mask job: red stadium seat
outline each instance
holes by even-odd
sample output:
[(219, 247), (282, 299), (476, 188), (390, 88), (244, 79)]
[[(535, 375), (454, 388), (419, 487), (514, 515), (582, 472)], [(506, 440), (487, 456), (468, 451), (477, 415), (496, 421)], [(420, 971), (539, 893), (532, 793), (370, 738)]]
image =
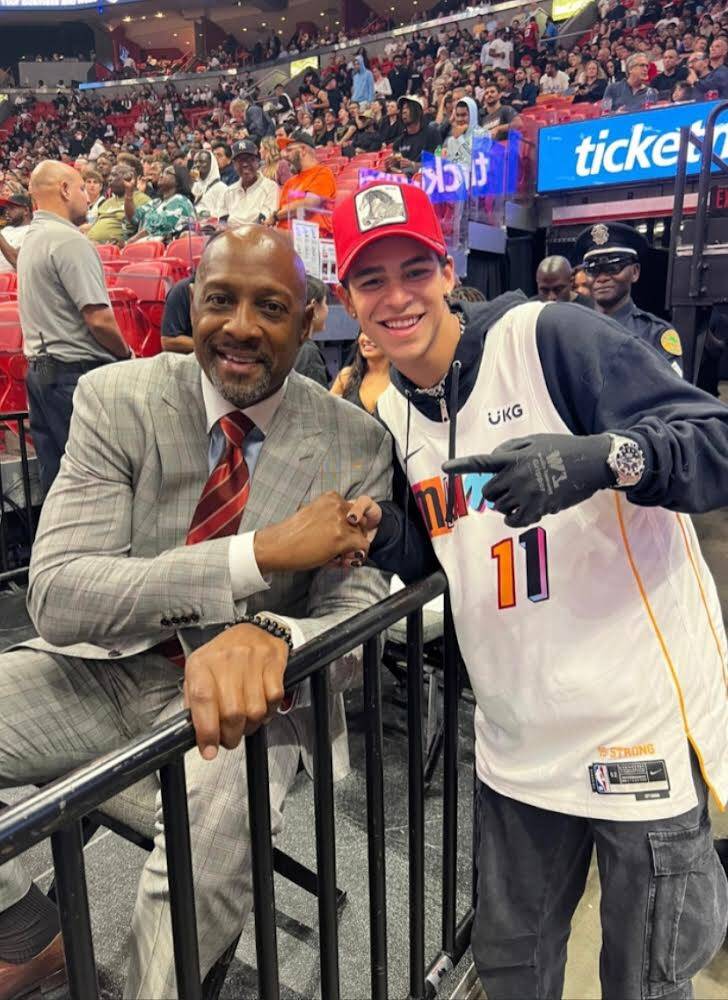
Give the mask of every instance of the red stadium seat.
[(189, 236), (182, 236), (170, 242), (165, 253), (165, 258), (177, 258), (190, 263), (190, 269), (197, 267), (208, 240), (207, 236), (189, 234)]
[(0, 302), (17, 299), (17, 274), (13, 271), (0, 272)]
[(27, 370), (27, 362), (23, 353), (23, 339), (17, 302), (0, 303), (0, 413), (28, 409), (25, 375)]
[(104, 262), (120, 258), (120, 250), (118, 246), (114, 244), (98, 244), (96, 248), (100, 258)]
[(127, 261), (140, 261), (153, 260), (164, 256), (165, 250), (165, 245), (162, 241), (152, 240), (137, 243), (127, 244), (121, 252), (121, 257)]
[(188, 273), (183, 262), (175, 259), (138, 262), (125, 267), (120, 271), (117, 279), (120, 286), (130, 289), (136, 294), (140, 307), (152, 329), (160, 336), (165, 300), (170, 288), (174, 284)]
[(161, 343), (159, 330), (152, 327), (140, 305), (136, 292), (129, 288), (116, 286), (109, 289), (109, 296), (114, 314), (123, 337), (138, 357), (151, 357), (161, 352)]

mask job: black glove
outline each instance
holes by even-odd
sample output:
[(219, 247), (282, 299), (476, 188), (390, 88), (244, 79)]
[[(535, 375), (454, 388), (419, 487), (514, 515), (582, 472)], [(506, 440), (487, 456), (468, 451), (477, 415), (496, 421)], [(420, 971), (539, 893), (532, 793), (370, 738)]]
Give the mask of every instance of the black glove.
[(442, 467), (444, 473), (495, 473), (482, 491), (483, 499), (493, 504), (496, 510), (506, 515), (504, 524), (515, 528), (537, 523), (545, 514), (554, 514), (586, 500), (599, 490), (615, 486), (615, 477), (607, 462), (612, 442), (608, 434), (577, 436), (562, 434), (537, 434), (530, 437), (510, 440), (500, 445), (490, 454), (458, 458), (445, 462)]

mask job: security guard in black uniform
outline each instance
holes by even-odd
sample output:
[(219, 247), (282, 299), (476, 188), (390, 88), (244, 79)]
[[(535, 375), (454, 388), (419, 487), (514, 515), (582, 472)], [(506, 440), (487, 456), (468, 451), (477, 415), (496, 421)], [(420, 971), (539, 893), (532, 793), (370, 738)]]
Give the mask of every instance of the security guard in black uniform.
[(640, 259), (648, 247), (647, 243), (633, 227), (618, 222), (594, 224), (580, 233), (575, 245), (575, 261), (593, 280), (592, 293), (597, 311), (609, 316), (626, 329), (655, 348), (681, 376), (682, 374), (682, 348), (679, 334), (668, 322), (637, 307), (631, 297), (631, 287), (640, 277)]

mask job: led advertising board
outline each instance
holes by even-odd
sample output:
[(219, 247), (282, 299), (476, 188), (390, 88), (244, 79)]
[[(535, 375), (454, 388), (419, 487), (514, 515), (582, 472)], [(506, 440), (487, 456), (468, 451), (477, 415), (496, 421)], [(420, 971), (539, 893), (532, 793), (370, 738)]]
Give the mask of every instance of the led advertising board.
[[(537, 190), (539, 194), (620, 185), (630, 185), (673, 178), (676, 173), (681, 127), (689, 125), (696, 136), (703, 137), (708, 115), (717, 102), (679, 105), (633, 114), (623, 114), (554, 126), (541, 127), (538, 134)], [(728, 116), (718, 120), (715, 130), (714, 150), (722, 158), (728, 157)], [(688, 151), (688, 173), (695, 176), (700, 170), (700, 152), (691, 144)]]

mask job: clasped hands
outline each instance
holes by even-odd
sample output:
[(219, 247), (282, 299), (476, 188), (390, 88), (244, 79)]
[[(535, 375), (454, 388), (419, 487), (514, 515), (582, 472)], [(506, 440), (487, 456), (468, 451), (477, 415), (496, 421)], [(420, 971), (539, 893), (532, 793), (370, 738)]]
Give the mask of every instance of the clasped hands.
[[(214, 760), (220, 745), (230, 750), (274, 716), (284, 696), (284, 678), (289, 652), (287, 643), (255, 625), (246, 623), (230, 627), (190, 654), (185, 663), (184, 705), (190, 709), (199, 751), (206, 760)], [(277, 572), (304, 572), (328, 565), (345, 567), (362, 565), (381, 518), (380, 506), (365, 496), (351, 503), (333, 491), (320, 496), (285, 520), (256, 531), (254, 538), (254, 554), (261, 575)]]

